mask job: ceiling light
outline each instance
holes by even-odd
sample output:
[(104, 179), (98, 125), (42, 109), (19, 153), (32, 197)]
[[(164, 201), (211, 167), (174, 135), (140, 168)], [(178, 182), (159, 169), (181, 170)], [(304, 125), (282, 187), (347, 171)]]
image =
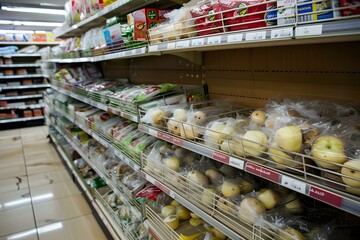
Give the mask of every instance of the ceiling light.
[(14, 20), (13, 25), (17, 25), (32, 26), (48, 26), (55, 27), (62, 26), (62, 23), (54, 22), (36, 22), (20, 21), (15, 21)]
[(0, 24), (6, 25), (11, 24), (12, 24), (12, 21), (8, 20), (0, 20)]
[(32, 13), (50, 14), (61, 15), (65, 15), (65, 10), (52, 9), (40, 8), (35, 8), (17, 7), (12, 7), (2, 6), (1, 9), (5, 11), (25, 12)]
[(25, 30), (0, 30), (0, 33), (14, 33), (27, 34), (25, 33), (33, 34), (34, 32), (35, 31)]

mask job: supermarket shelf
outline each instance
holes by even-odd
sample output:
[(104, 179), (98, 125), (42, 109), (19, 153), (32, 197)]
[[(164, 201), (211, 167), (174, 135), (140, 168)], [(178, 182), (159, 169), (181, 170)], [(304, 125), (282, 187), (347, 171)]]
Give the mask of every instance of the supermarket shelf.
[(4, 90), (15, 89), (24, 89), (41, 88), (47, 88), (51, 86), (50, 84), (37, 84), (35, 85), (26, 85), (16, 86), (12, 86), (0, 87), (0, 91)]
[(41, 64), (28, 64), (25, 63), (21, 64), (0, 64), (0, 68), (20, 68), (25, 67), (23, 68), (28, 67), (41, 67)]
[(219, 221), (215, 219), (210, 215), (204, 212), (197, 207), (188, 200), (184, 198), (166, 186), (165, 185), (148, 174), (146, 172), (142, 171), (141, 173), (144, 178), (156, 186), (169, 196), (176, 200), (191, 211), (192, 212), (193, 212), (205, 221), (216, 228), (217, 228), (226, 235), (232, 239), (245, 239), (240, 236), (235, 232)]
[(42, 94), (37, 94), (33, 95), (29, 95), (21, 96), (3, 97), (0, 97), (0, 100), (18, 100), (22, 99), (37, 98), (41, 98), (42, 96)]
[(130, 120), (134, 122), (138, 122), (138, 120), (137, 116), (129, 114), (129, 113), (122, 112), (122, 111), (98, 102), (79, 95), (72, 92), (53, 85), (51, 85), (51, 88), (61, 93), (69, 96), (83, 102), (100, 109), (106, 111), (110, 112), (114, 114)]
[(40, 117), (36, 117), (20, 118), (10, 119), (0, 120), (0, 124), (8, 123), (17, 122), (33, 121), (36, 120), (43, 120), (44, 118), (44, 116), (38, 116)]
[(60, 42), (0, 42), (0, 45), (50, 45), (48, 46), (53, 45), (59, 45)]
[(145, 6), (158, 1), (159, 0), (149, 0), (145, 1), (141, 0), (119, 0), (114, 3), (108, 6), (99, 12), (88, 18), (70, 27), (69, 26), (65, 26), (54, 29), (53, 32), (56, 38), (65, 38), (69, 37), (78, 36), (90, 29), (96, 27), (104, 25), (106, 19), (110, 18), (114, 16), (126, 14), (136, 9), (139, 9)]
[(40, 74), (28, 74), (26, 75), (18, 75), (4, 76), (0, 76), (0, 80), (3, 79), (3, 80), (10, 79), (26, 78), (42, 78), (42, 77), (46, 78), (47, 76), (48, 75)]
[(327, 186), (322, 185), (309, 179), (304, 179), (296, 175), (281, 171), (276, 169), (272, 169), (266, 166), (243, 159), (237, 158), (221, 152), (216, 151), (201, 145), (179, 138), (173, 136), (167, 133), (149, 127), (141, 124), (139, 124), (139, 130), (163, 140), (210, 158), (229, 165), (244, 171), (293, 190), (317, 200), (321, 201), (335, 207), (360, 217), (360, 201), (356, 197)]
[(109, 60), (120, 59), (130, 58), (147, 56), (151, 54), (147, 54), (147, 48), (145, 47), (141, 47), (143, 48), (138, 48), (134, 49), (121, 51), (119, 52), (102, 55), (97, 56), (93, 57), (70, 58), (66, 59), (50, 59), (46, 61), (48, 62), (61, 63), (71, 63), (92, 62), (97, 62)]
[(16, 53), (14, 54), (6, 54), (1, 57), (3, 57), (7, 58), (18, 57), (41, 57), (41, 54), (39, 53)]
[(12, 106), (8, 107), (0, 107), (0, 110), (5, 110), (20, 109), (36, 109), (45, 107), (45, 105), (43, 104), (32, 104), (30, 105), (15, 106), (11, 107)]

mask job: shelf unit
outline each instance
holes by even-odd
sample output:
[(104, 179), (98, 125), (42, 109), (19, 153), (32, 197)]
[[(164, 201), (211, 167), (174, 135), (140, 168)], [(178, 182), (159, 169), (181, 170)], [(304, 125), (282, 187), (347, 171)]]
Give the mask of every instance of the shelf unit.
[[(159, 83), (165, 81), (182, 84), (206, 84), (210, 98), (218, 100), (230, 98), (240, 104), (254, 108), (263, 107), (268, 100), (278, 96), (298, 96), (322, 98), (346, 99), (355, 102), (360, 102), (358, 93), (360, 74), (358, 63), (360, 55), (360, 20), (358, 16), (334, 20), (316, 21), (309, 23), (299, 23), (289, 26), (276, 26), (258, 30), (250, 30), (235, 32), (230, 32), (152, 44), (150, 43), (145, 47), (92, 57), (64, 59), (57, 58), (46, 61), (57, 63), (101, 62), (107, 78), (120, 76), (130, 78), (133, 83)], [(170, 143), (184, 148), (287, 188), (356, 216), (360, 218), (360, 201), (359, 197), (306, 178), (262, 164), (247, 158), (243, 158), (212, 149), (196, 142), (179, 138), (159, 129), (140, 123), (139, 130)], [(162, 179), (146, 170), (142, 161), (141, 173), (145, 179), (157, 186), (167, 194), (233, 239), (242, 239), (247, 238), (235, 231), (228, 222), (221, 221), (205, 211)], [(108, 17), (104, 11), (70, 28), (56, 30), (55, 35), (62, 37), (78, 36), (87, 30), (104, 23), (103, 16)], [(105, 111), (121, 113), (123, 109), (111, 109), (107, 106), (67, 90), (53, 82), (52, 88), (55, 90)], [(121, 0), (114, 15), (130, 11)], [(89, 132), (106, 146), (111, 148), (111, 143)], [(131, 118), (118, 114), (128, 119), (138, 121), (141, 116)], [(144, 7), (136, 1), (132, 1), (139, 8)], [(156, 224), (152, 223), (149, 228), (156, 228)], [(285, 32), (283, 36), (275, 36)]]
[[(0, 112), (4, 114), (4, 117), (9, 119), (1, 120), (1, 129), (36, 125), (44, 123), (44, 117), (39, 115), (39, 114), (43, 115), (42, 92), (49, 88), (50, 86), (47, 75), (42, 73), (42, 64), (36, 61), (41, 59), (41, 54), (37, 53), (14, 53), (1, 56), (0, 72), (3, 72), (0, 76), (0, 92), (2, 96), (0, 100), (2, 104), (0, 108)], [(59, 44), (59, 42), (0, 42), (0, 45), (14, 46), (18, 46), (20, 50), (24, 47), (31, 45), (44, 46), (54, 46)], [(18, 124), (9, 124), (15, 122)]]

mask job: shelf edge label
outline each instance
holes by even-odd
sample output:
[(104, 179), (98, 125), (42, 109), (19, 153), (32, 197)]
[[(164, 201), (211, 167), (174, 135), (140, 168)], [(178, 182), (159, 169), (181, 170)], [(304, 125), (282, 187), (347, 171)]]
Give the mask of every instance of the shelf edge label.
[(213, 151), (212, 156), (213, 159), (217, 160), (226, 164), (229, 164), (230, 157), (228, 155), (215, 151)]
[(310, 186), (309, 191), (309, 196), (324, 202), (329, 204), (340, 208), (342, 205), (342, 197), (339, 196), (325, 190), (323, 190), (314, 186)]

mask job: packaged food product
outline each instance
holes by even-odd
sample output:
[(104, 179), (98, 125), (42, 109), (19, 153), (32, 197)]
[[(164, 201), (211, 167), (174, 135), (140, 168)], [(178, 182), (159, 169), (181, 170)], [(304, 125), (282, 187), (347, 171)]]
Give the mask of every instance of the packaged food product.
[[(347, 8), (342, 10), (342, 15), (345, 16), (357, 15), (360, 14), (360, 5), (359, 7), (360, 2), (357, 0), (340, 0), (340, 7), (349, 7)], [(357, 7), (353, 7), (353, 5), (358, 5)]]
[(295, 6), (296, 0), (278, 0), (277, 3), (277, 7), (278, 9), (277, 14), (278, 20), (277, 18), (277, 23), (278, 25), (282, 25), (291, 24), (295, 22)]
[[(221, 10), (224, 11), (223, 14), (224, 21), (226, 26), (229, 31), (235, 31), (239, 30), (257, 28), (266, 26), (266, 22), (264, 21), (264, 17), (267, 5), (265, 0), (218, 0), (221, 6)], [(235, 11), (228, 11), (232, 9)], [(253, 14), (257, 12), (260, 14)], [(250, 6), (254, 4), (256, 6)], [(248, 22), (248, 24), (243, 24)]]
[[(149, 29), (156, 26), (159, 22), (159, 14), (158, 9), (152, 8), (145, 8), (132, 12), (134, 13), (131, 13), (134, 24), (134, 40), (143, 41), (148, 39), (147, 33), (148, 29)], [(131, 19), (131, 17), (128, 17), (128, 19)]]
[[(298, 0), (298, 14), (303, 14), (305, 15), (300, 15), (298, 18), (299, 22), (304, 22), (318, 20), (328, 19), (336, 17), (341, 15), (337, 9), (336, 11), (332, 10), (334, 8), (334, 4), (339, 4), (338, 0), (326, 0), (319, 2), (312, 2), (312, 0)], [(306, 13), (311, 13), (309, 14), (305, 14)]]
[(198, 35), (203, 36), (201, 35), (206, 35), (218, 33), (224, 31), (223, 27), (222, 18), (220, 13), (221, 9), (219, 2), (216, 0), (207, 0), (209, 1), (201, 2), (192, 8), (190, 12), (193, 18), (198, 18), (195, 21), (196, 27), (198, 31)]

